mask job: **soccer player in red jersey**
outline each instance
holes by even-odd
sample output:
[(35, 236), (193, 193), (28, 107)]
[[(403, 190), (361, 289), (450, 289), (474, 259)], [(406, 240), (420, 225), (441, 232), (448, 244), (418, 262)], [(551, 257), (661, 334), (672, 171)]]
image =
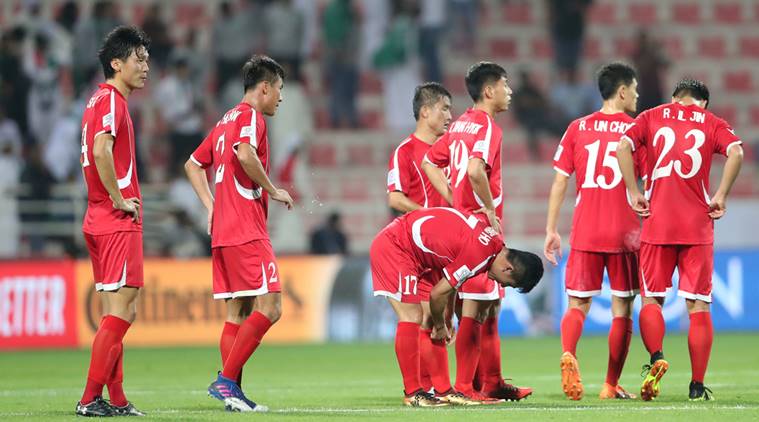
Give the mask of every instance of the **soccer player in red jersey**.
[[(464, 213), (474, 213), (501, 233), (500, 221), (503, 213), (503, 199), (501, 173), (501, 153), (502, 131), (495, 121), (495, 115), (508, 109), (511, 92), (504, 69), (495, 63), (481, 62), (470, 67), (465, 78), (466, 88), (475, 105), (450, 125), (448, 132), (427, 153), (423, 168), (436, 189), (445, 196), (452, 194), (454, 208)], [(462, 287), (459, 292), (459, 298), (463, 299), (460, 324), (456, 344), (457, 367), (455, 389), (472, 398), (485, 398), (519, 400), (531, 394), (531, 388), (519, 388), (504, 382), (501, 372), (500, 338), (498, 334), (498, 318), (503, 290), (496, 282), (483, 273)], [(445, 182), (441, 170), (447, 166), (450, 170), (450, 186)], [(478, 380), (481, 392), (473, 387)], [(478, 372), (480, 379), (474, 380)]]
[[(185, 165), (187, 176), (201, 201), (208, 211), (208, 230), (212, 237), (213, 296), (226, 302), (227, 316), (220, 340), (220, 346), (223, 368), (216, 381), (208, 387), (209, 394), (225, 403), (226, 409), (234, 411), (267, 411), (266, 407), (247, 399), (239, 386), (242, 368), (256, 349), (267, 331), (281, 317), (281, 287), (275, 257), (267, 232), (268, 198), (272, 199), (292, 208), (293, 200), (287, 191), (275, 187), (269, 179), (269, 145), (264, 115), (273, 117), (281, 100), (284, 72), (280, 65), (269, 57), (256, 55), (246, 62), (242, 69), (244, 90), (244, 95), (240, 103), (225, 114), (193, 153)], [(214, 166), (215, 199), (211, 192), (205, 169)]]
[[(409, 212), (417, 209), (450, 205), (451, 198), (446, 199), (434, 188), (421, 169), (424, 156), (437, 139), (445, 133), (451, 120), (451, 94), (441, 85), (433, 81), (417, 86), (413, 100), (413, 113), (417, 123), (415, 131), (398, 146), (390, 157), (388, 165), (388, 202), (390, 207), (401, 213)], [(454, 391), (450, 383), (446, 343), (442, 341), (432, 342), (430, 335), (432, 327), (429, 308), (429, 292), (440, 276), (429, 271), (420, 276), (417, 286), (422, 314), (422, 320), (419, 332), (421, 384), (424, 390), (428, 391), (434, 387), (437, 398), (453, 404), (466, 405), (479, 404)], [(398, 331), (404, 329), (404, 325), (399, 324)]]
[[(671, 288), (673, 271), (677, 267), (679, 275), (678, 295), (685, 299), (690, 321), (688, 340), (692, 373), (689, 392), (690, 400), (711, 400), (710, 391), (703, 384), (713, 340), (713, 332), (710, 312), (713, 266), (713, 239), (714, 221), (726, 213), (726, 199), (739, 172), (743, 157), (742, 143), (727, 122), (708, 111), (709, 91), (705, 83), (685, 78), (678, 83), (672, 95), (672, 102), (643, 112), (635, 119), (634, 124), (622, 137), (617, 150), (619, 165), (630, 196), (633, 210), (644, 218), (641, 236), (640, 259), (640, 281), (643, 305), (639, 318), (641, 337), (651, 357), (641, 389), (642, 400), (653, 400), (660, 393), (660, 380), (670, 366), (664, 358), (662, 345), (665, 329), (662, 307), (667, 291)], [(645, 193), (641, 193), (636, 184), (632, 152), (646, 147), (649, 179)], [(713, 198), (709, 194), (709, 178), (713, 153), (727, 156), (720, 184)]]
[[(620, 63), (613, 63), (602, 67), (598, 74), (598, 87), (604, 101), (601, 110), (573, 121), (562, 138), (554, 157), (553, 166), (556, 172), (549, 200), (544, 255), (552, 264), (557, 265), (557, 255), (561, 255), (561, 239), (557, 231), (558, 217), (571, 174), (576, 173), (576, 201), (570, 239), (571, 249), (566, 269), (565, 288), (568, 298), (568, 307), (561, 322), (562, 354), (561, 361), (562, 387), (566, 396), (573, 400), (580, 400), (584, 393), (576, 357), (576, 349), (593, 296), (600, 295), (605, 268), (608, 273), (611, 286), (613, 318), (608, 338), (609, 356), (606, 380), (600, 394), (601, 399), (623, 399), (636, 398), (617, 384), (627, 355), (632, 334), (632, 306), (638, 290), (637, 269), (637, 251), (639, 247), (640, 221), (627, 202), (627, 195), (615, 154), (619, 138), (632, 124), (633, 119), (625, 113), (635, 113), (638, 95), (636, 73), (630, 66)], [(636, 155), (640, 164), (641, 149)]]
[[(123, 373), (123, 338), (136, 316), (138, 293), (143, 284), (143, 265), (141, 196), (136, 169), (134, 128), (128, 110), (127, 99), (133, 91), (144, 87), (148, 72), (148, 54), (149, 40), (143, 31), (137, 28), (121, 26), (109, 33), (98, 53), (105, 79), (87, 103), (82, 120), (81, 164), (87, 189), (88, 202), (82, 228), (92, 264), (95, 286), (101, 299), (103, 315), (93, 341), (86, 386), (82, 397), (76, 407), (76, 414), (86, 416), (145, 415), (127, 400), (122, 387)], [(102, 399), (102, 390), (107, 384), (110, 403)]]
[(396, 336), (396, 352), (404, 383), (404, 403), (409, 406), (434, 407), (449, 404), (439, 400), (423, 390), (419, 377), (419, 326), (422, 317), (419, 305), (418, 279), (427, 271), (442, 274), (431, 293), (430, 302), (433, 325), (432, 340), (437, 341), (448, 341), (450, 337), (443, 315), (451, 294), (472, 278), (482, 273), (486, 273), (499, 283), (519, 288), (523, 292), (529, 292), (542, 277), (543, 269), (540, 259), (531, 253), (505, 248), (501, 235), (474, 215), (466, 215), (452, 208), (430, 208), (413, 211), (394, 220), (375, 237), (370, 249), (370, 262), (372, 273), (374, 294), (386, 296), (399, 318), (398, 330)]

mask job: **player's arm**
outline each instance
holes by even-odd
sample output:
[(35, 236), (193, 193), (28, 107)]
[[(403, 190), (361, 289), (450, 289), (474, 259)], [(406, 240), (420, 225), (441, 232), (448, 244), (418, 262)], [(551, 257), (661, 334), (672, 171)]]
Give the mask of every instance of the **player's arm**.
[(284, 203), (288, 209), (292, 209), (293, 201), (290, 195), (286, 190), (277, 188), (273, 185), (257, 155), (254, 147), (248, 143), (243, 142), (237, 145), (237, 156), (240, 163), (247, 176), (255, 183), (263, 188), (269, 194), (271, 199)]
[(726, 199), (739, 173), (742, 164), (744, 153), (741, 145), (734, 145), (727, 150), (727, 160), (724, 167), (722, 176), (719, 187), (709, 205), (709, 216), (714, 219), (719, 219), (726, 213)]
[(550, 191), (546, 229), (546, 236), (544, 246), (544, 255), (555, 267), (558, 263), (556, 257), (556, 253), (561, 258), (561, 239), (558, 233), (557, 228), (558, 220), (560, 209), (564, 199), (568, 184), (569, 177), (557, 171)]
[(452, 205), (453, 202), (452, 197), (452, 191), (449, 185), (443, 169), (437, 166), (425, 158), (422, 163), (422, 169), (433, 187), (438, 191), (448, 204)]
[(445, 314), (449, 301), (450, 296), (456, 291), (449, 283), (447, 278), (443, 277), (438, 282), (431, 291), (430, 296), (430, 310), (433, 323), (433, 331), (431, 336), (433, 340), (449, 340), (449, 333), (446, 324), (446, 318)]
[(208, 217), (207, 234), (211, 235), (211, 222), (212, 220), (214, 199), (210, 189), (205, 169), (194, 162), (190, 159), (188, 159), (184, 166), (185, 172), (190, 183), (198, 197), (206, 209)]
[(115, 169), (113, 153), (114, 137), (109, 133), (101, 133), (94, 138), (93, 155), (99, 179), (107, 191), (113, 203), (114, 208), (118, 209), (132, 216), (132, 220), (136, 222), (139, 220), (140, 199), (134, 197), (125, 199), (122, 195), (118, 185)]
[(623, 178), (624, 182), (629, 193), (633, 210), (640, 216), (645, 217), (650, 215), (649, 203), (640, 191), (638, 187), (634, 166), (633, 151), (633, 142), (628, 136), (623, 136), (619, 142), (616, 152), (618, 162)]
[(406, 194), (400, 191), (392, 191), (388, 193), (388, 205), (395, 210), (404, 213), (412, 211), (423, 207), (412, 200), (406, 196)]
[(485, 213), (492, 227), (499, 233), (501, 233), (500, 223), (496, 217), (492, 194), (490, 188), (488, 176), (486, 170), (486, 162), (481, 158), (470, 158), (467, 167), (467, 175), (473, 188), (474, 192), (482, 201), (483, 207), (480, 211)]

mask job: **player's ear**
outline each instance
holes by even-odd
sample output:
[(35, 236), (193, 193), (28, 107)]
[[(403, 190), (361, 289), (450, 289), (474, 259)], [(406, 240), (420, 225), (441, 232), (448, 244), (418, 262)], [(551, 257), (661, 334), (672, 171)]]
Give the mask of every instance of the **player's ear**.
[(112, 68), (115, 72), (116, 73), (120, 72), (122, 64), (122, 62), (121, 60), (117, 58), (113, 58), (110, 63), (110, 64)]

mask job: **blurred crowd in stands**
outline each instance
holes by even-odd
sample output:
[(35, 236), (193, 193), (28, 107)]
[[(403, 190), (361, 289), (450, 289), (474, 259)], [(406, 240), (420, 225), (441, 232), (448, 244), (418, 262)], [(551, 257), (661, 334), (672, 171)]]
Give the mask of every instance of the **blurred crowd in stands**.
[[(410, 109), (414, 86), (424, 81), (445, 81), (447, 56), (467, 56), (473, 61), (490, 59), (474, 55), (484, 0), (244, 0), (190, 3), (205, 11), (206, 19), (178, 27), (172, 24), (170, 9), (176, 2), (61, 1), (53, 3), (25, 0), (13, 15), (4, 17), (0, 42), (0, 169), (0, 257), (80, 254), (81, 246), (72, 230), (46, 229), (46, 223), (69, 222), (78, 230), (80, 210), (45, 205), (60, 184), (79, 186), (80, 122), (84, 104), (103, 77), (97, 53), (101, 40), (114, 27), (125, 22), (141, 26), (151, 38), (149, 87), (129, 98), (139, 146), (138, 166), (141, 183), (165, 187), (171, 211), (160, 217), (163, 245), (151, 253), (184, 256), (208, 255), (204, 212), (184, 178), (180, 167), (221, 113), (241, 100), (240, 67), (253, 52), (266, 53), (283, 64), (288, 74), (279, 115), (270, 121), (269, 134), (272, 143), (274, 179), (295, 184), (294, 162), (315, 131), (313, 103), (316, 95), (325, 97), (329, 128), (348, 131), (366, 126), (359, 109), (363, 74), (372, 73), (381, 83), (384, 128), (399, 135), (410, 132), (414, 124)], [(512, 107), (515, 120), (524, 128), (532, 158), (539, 160), (538, 142), (546, 136), (559, 137), (570, 120), (600, 108), (600, 99), (591, 74), (583, 74), (579, 65), (590, 0), (546, 0), (548, 17), (545, 23), (555, 54), (555, 78), (548, 86), (535, 82), (526, 68), (509, 68), (514, 93)], [(661, 102), (660, 74), (668, 64), (656, 42), (642, 33), (632, 60), (646, 83), (641, 93), (641, 110)], [(322, 241), (324, 231), (313, 236), (318, 247), (347, 253), (346, 239)], [(124, 17), (124, 9), (143, 3), (142, 16)], [(326, 228), (340, 217), (329, 216)], [(57, 249), (50, 249), (51, 240), (57, 240)]]

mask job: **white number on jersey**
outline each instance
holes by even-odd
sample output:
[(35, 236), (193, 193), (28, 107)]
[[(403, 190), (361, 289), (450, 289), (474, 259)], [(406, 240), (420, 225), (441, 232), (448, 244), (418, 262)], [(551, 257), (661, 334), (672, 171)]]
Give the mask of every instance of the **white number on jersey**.
[[(418, 280), (416, 276), (408, 275), (404, 277), (405, 285), (405, 289), (402, 293), (402, 294), (407, 295), (412, 294), (416, 295), (417, 293), (417, 286)], [(412, 288), (412, 284), (413, 282), (413, 286)]]
[[(217, 169), (215, 176), (215, 184), (221, 183), (224, 173), (225, 166), (222, 162)], [(215, 148), (216, 152), (220, 150), (220, 155), (222, 155), (224, 151), (224, 145), (225, 137), (223, 132), (217, 140)]]
[(683, 174), (683, 163), (679, 160), (671, 160), (664, 165), (665, 157), (674, 146), (676, 139), (676, 133), (670, 128), (665, 126), (659, 129), (654, 136), (653, 145), (655, 148), (661, 138), (665, 142), (652, 172), (652, 181), (665, 177), (669, 177), (673, 169), (681, 178), (686, 179), (690, 178), (696, 175), (700, 169), (702, 164), (702, 157), (699, 148), (705, 144), (705, 136), (704, 132), (698, 129), (691, 129), (685, 136), (686, 140), (693, 138), (693, 146), (683, 152), (690, 157), (692, 163), (691, 170), (687, 173)]
[(87, 130), (87, 124), (85, 124), (82, 130), (81, 141), (81, 150), (82, 158), (81, 163), (83, 168), (90, 165), (88, 158), (88, 147), (86, 142)]
[(450, 146), (450, 164), (456, 171), (456, 179), (454, 182), (453, 187), (457, 187), (461, 182), (467, 173), (468, 159), (469, 161), (468, 151), (462, 139), (457, 141), (453, 141)]
[(600, 139), (584, 147), (588, 150), (588, 156), (584, 181), (581, 188), (591, 188), (612, 189), (618, 185), (622, 179), (622, 175), (616, 158), (611, 154), (616, 151), (618, 142), (609, 142), (603, 156), (602, 166), (611, 169), (613, 173), (612, 181), (608, 183), (605, 175), (600, 175), (596, 176), (595, 172), (600, 148)]

